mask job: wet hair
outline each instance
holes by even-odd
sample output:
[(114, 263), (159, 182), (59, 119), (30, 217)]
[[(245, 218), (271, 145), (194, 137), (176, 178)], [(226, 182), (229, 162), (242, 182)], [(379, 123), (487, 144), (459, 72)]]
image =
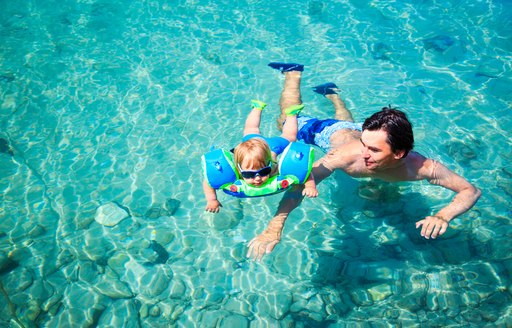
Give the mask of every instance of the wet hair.
[(375, 113), (365, 120), (362, 127), (363, 130), (374, 131), (382, 130), (387, 132), (387, 142), (390, 146), (394, 154), (399, 151), (403, 151), (405, 152), (403, 157), (406, 157), (410, 150), (412, 150), (414, 146), (414, 138), (411, 124), (408, 119), (405, 113), (389, 105), (388, 107), (384, 107), (381, 111)]
[(270, 148), (267, 142), (260, 138), (252, 138), (239, 144), (234, 150), (234, 158), (236, 170), (239, 171), (238, 165), (242, 163), (244, 159), (248, 159), (252, 163), (254, 167), (261, 168), (266, 167), (272, 159), (272, 156)]

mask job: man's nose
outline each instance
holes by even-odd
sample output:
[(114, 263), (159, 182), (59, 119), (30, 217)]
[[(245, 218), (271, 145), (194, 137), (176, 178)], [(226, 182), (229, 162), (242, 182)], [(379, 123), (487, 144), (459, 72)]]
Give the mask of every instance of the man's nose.
[(361, 152), (363, 157), (365, 158), (369, 157), (369, 153), (367, 148), (366, 147), (362, 147)]

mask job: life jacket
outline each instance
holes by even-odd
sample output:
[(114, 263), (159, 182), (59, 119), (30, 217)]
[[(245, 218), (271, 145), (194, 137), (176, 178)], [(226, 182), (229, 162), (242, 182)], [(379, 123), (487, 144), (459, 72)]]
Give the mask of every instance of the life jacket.
[(311, 171), (314, 160), (314, 152), (312, 147), (302, 143), (296, 142), (292, 142), (284, 149), (279, 158), (278, 165), (278, 174), (269, 178), (264, 185), (258, 187), (252, 186), (245, 182), (239, 175), (235, 167), (233, 153), (224, 149), (217, 149), (203, 155), (202, 162), (205, 179), (212, 188), (221, 190), (230, 195), (243, 198), (248, 197), (260, 197), (275, 194), (284, 191), (295, 184), (303, 184), (308, 178)]

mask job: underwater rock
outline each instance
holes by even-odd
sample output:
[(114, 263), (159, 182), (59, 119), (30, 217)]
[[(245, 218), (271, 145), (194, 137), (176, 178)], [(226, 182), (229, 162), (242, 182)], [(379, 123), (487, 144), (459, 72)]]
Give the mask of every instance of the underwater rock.
[[(136, 290), (139, 295), (152, 299), (160, 295), (165, 290), (168, 288), (173, 277), (172, 271), (166, 267), (164, 270), (164, 266), (156, 266), (144, 271), (140, 271), (140, 266), (138, 270), (134, 267), (135, 271), (130, 272), (126, 279), (122, 279), (132, 285), (137, 285), (135, 286), (131, 286), (132, 290)], [(132, 282), (128, 279), (134, 279), (138, 280), (136, 284), (132, 284)], [(131, 267), (127, 267), (127, 270), (132, 270)]]
[(124, 283), (118, 280), (112, 279), (104, 279), (104, 280), (95, 285), (96, 290), (100, 293), (111, 298), (116, 299), (132, 298), (134, 295), (128, 286)]
[(326, 15), (325, 10), (329, 8), (328, 4), (321, 1), (311, 1), (308, 6), (308, 16), (323, 21), (323, 20), (325, 16)]
[(91, 261), (80, 261), (78, 265), (79, 269), (79, 277), (80, 281), (84, 281), (89, 283), (93, 283), (96, 279), (98, 276), (98, 272), (95, 267), (95, 263)]
[(151, 240), (148, 248), (154, 252), (148, 261), (144, 263), (144, 265), (149, 266), (157, 264), (162, 264), (166, 263), (169, 257), (169, 255), (166, 249), (160, 244), (154, 240)]
[(140, 308), (139, 311), (139, 317), (143, 319), (148, 317), (149, 315), (149, 308), (148, 304), (144, 303), (143, 303)]
[(181, 204), (180, 201), (172, 198), (169, 198), (164, 205), (164, 208), (167, 212), (167, 216), (170, 216), (175, 214)]
[(397, 303), (398, 307), (399, 307), (408, 311), (412, 312), (416, 312), (420, 310), (424, 307), (426, 302), (425, 297), (425, 292), (422, 291), (424, 290), (418, 290), (420, 291), (415, 291), (409, 294), (404, 296), (404, 295), (401, 296)]
[(465, 142), (457, 140), (452, 140), (454, 141), (449, 141), (444, 144), (450, 156), (452, 156), (454, 160), (458, 162), (466, 165), (470, 163), (471, 161), (476, 159), (478, 153), (476, 149), (477, 147), (481, 149), (482, 144), (477, 141), (473, 141), (473, 140)]
[(0, 274), (8, 273), (18, 267), (19, 264), (15, 261), (14, 261), (10, 258), (3, 252), (0, 252)]
[(125, 270), (125, 264), (130, 261), (130, 257), (126, 254), (122, 252), (116, 252), (115, 254), (108, 259), (108, 265), (116, 274), (121, 275)]
[(29, 270), (23, 266), (19, 266), (14, 270), (3, 276), (2, 275), (2, 280), (4, 287), (8, 294), (13, 294), (11, 293), (23, 291), (28, 288), (32, 285), (34, 280), (33, 273)]
[(373, 300), (371, 296), (367, 291), (358, 289), (359, 290), (355, 290), (350, 293), (352, 301), (357, 305), (360, 306), (370, 306), (374, 304)]
[(273, 293), (269, 293), (265, 299), (268, 307), (267, 313), (272, 317), (277, 320), (281, 320), (289, 311), (292, 304), (292, 297), (291, 293), (287, 292), (275, 292)]
[(174, 278), (171, 285), (169, 298), (170, 297), (171, 298), (177, 299), (181, 299), (186, 292), (186, 286), (184, 282), (180, 279), (176, 278)]
[(423, 40), (423, 43), (426, 50), (433, 50), (439, 52), (443, 52), (446, 50), (455, 43), (455, 40), (449, 36), (441, 35), (439, 35), (434, 37), (426, 39)]
[(110, 202), (99, 207), (96, 212), (95, 221), (102, 225), (111, 227), (116, 225), (122, 220), (130, 216), (129, 215), (126, 210), (123, 209), (114, 203)]
[(98, 321), (97, 325), (92, 325), (99, 327), (140, 327), (139, 319), (138, 314), (139, 310), (136, 300), (118, 300), (112, 304), (106, 309), (101, 314), (101, 316)]
[(36, 300), (40, 303), (42, 303), (47, 299), (48, 299), (54, 295), (55, 291), (52, 285), (44, 280), (42, 279), (38, 279), (33, 282), (33, 283), (27, 291), (28, 294), (30, 294), (31, 299)]
[(237, 297), (230, 297), (223, 306), (223, 310), (224, 309), (228, 311), (238, 313), (246, 317), (250, 317), (252, 314), (251, 307), (252, 309), (252, 304), (244, 300)]
[(2, 138), (0, 138), (0, 153), (5, 153), (10, 155), (13, 156), (13, 151), (9, 144), (9, 143), (6, 139)]
[(390, 296), (393, 295), (392, 288), (389, 284), (381, 284), (373, 286), (367, 290), (373, 301), (379, 302), (384, 300)]
[(378, 42), (372, 46), (372, 50), (371, 51), (373, 59), (378, 60), (390, 60), (390, 56), (389, 56), (392, 52), (390, 47), (382, 42)]
[(63, 294), (61, 310), (53, 316), (46, 322), (45, 326), (50, 327), (69, 327), (73, 326), (77, 323), (84, 327), (89, 326), (94, 327), (98, 326), (96, 321), (104, 310), (105, 309), (106, 297), (98, 294), (87, 286), (84, 286), (80, 284), (69, 284), (64, 295)]
[(15, 80), (15, 77), (11, 75), (0, 75), (0, 82), (4, 82), (9, 83)]
[(180, 201), (176, 200), (177, 199), (170, 198), (162, 205), (164, 206), (159, 205), (155, 205), (148, 209), (144, 215), (145, 218), (151, 219), (155, 219), (164, 216), (171, 216), (175, 214), (175, 213), (178, 209), (180, 205)]
[(51, 308), (54, 307), (58, 307), (60, 304), (62, 299), (62, 295), (57, 293), (56, 293), (53, 295), (45, 301), (42, 305), (42, 310), (46, 312), (50, 312)]
[(33, 322), (35, 321), (41, 312), (41, 308), (39, 306), (37, 301), (33, 300), (31, 300), (26, 307), (26, 309), (24, 313), (24, 316), (28, 321)]
[(248, 319), (241, 315), (237, 314), (232, 314), (222, 319), (219, 325), (221, 327), (231, 327), (244, 328), (249, 327), (249, 323)]
[(162, 311), (161, 312), (161, 308), (156, 304), (153, 306), (152, 306), (149, 312), (149, 315), (153, 316), (151, 317), (156, 317), (160, 315)]

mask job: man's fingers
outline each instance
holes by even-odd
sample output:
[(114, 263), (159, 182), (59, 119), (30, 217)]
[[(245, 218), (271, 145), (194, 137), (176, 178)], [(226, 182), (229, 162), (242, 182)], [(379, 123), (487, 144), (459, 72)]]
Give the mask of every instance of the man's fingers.
[(267, 245), (266, 250), (266, 254), (267, 254), (271, 253), (278, 242), (276, 241), (273, 242)]
[(443, 224), (439, 232), (439, 235), (443, 235), (446, 231), (448, 226), (448, 224)]
[(432, 238), (434, 239), (438, 236), (443, 235), (447, 229), (447, 224), (443, 222), (442, 222), (438, 224), (438, 225), (432, 234)]
[(247, 255), (248, 258), (250, 258), (252, 253), (253, 253), (253, 244), (255, 240), (253, 238), (249, 243), (248, 245), (249, 249)]
[(443, 226), (435, 224), (433, 230), (431, 234), (431, 238), (434, 239), (437, 237), (439, 232), (442, 227)]
[(425, 225), (424, 223), (421, 232), (421, 236), (422, 236), (427, 239), (429, 239), (430, 235), (431, 235), (433, 227), (431, 223), (429, 222), (428, 221)]

